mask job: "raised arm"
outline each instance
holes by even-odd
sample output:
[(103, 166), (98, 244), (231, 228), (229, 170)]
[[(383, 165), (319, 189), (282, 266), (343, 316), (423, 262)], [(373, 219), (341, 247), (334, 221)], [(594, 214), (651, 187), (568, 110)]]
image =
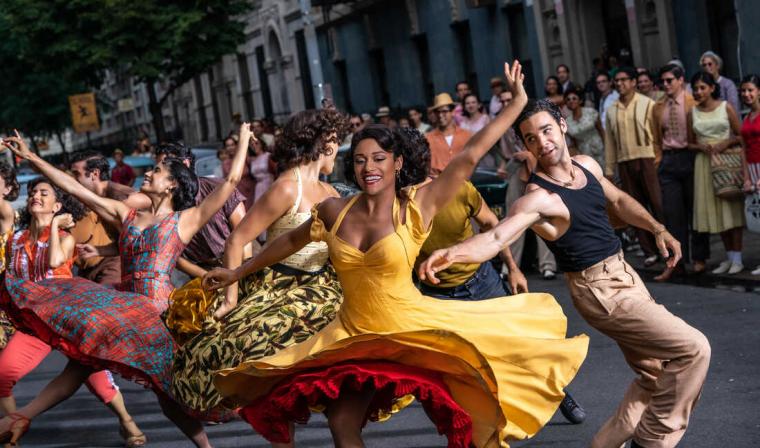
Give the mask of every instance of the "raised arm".
[[(278, 219), (285, 214), (296, 199), (297, 187), (290, 182), (282, 179), (277, 182), (257, 200), (226, 241), (224, 253), (224, 267), (230, 270), (237, 269), (242, 264), (244, 256), (244, 247), (252, 241)], [(226, 289), (224, 301), (213, 315), (218, 319), (222, 317), (236, 307), (239, 292), (236, 284), (231, 284)]]
[(512, 206), (507, 217), (492, 229), (474, 236), (449, 248), (434, 251), (429, 258), (422, 263), (418, 269), (418, 274), (421, 280), (427, 279), (434, 284), (440, 283), (435, 274), (447, 268), (454, 263), (483, 263), (494, 257), (506, 246), (513, 242), (526, 230), (541, 220), (542, 216), (539, 210), (547, 208), (547, 201), (548, 193), (543, 190), (535, 190), (518, 199)]
[(234, 191), (242, 178), (249, 144), (252, 134), (249, 123), (243, 123), (240, 128), (240, 136), (237, 150), (233, 159), (229, 173), (224, 182), (220, 183), (200, 204), (182, 212), (180, 216), (178, 230), (181, 241), (187, 244), (193, 237), (211, 218), (214, 214), (222, 208), (229, 197)]
[(130, 208), (122, 202), (102, 197), (87, 189), (68, 174), (58, 169), (31, 151), (26, 143), (16, 130), (15, 137), (3, 138), (2, 145), (10, 150), (17, 156), (28, 161), (44, 176), (59, 188), (75, 197), (89, 208), (97, 213), (103, 220), (119, 229), (122, 222), (128, 215)]
[(481, 158), (491, 149), (508, 130), (515, 121), (527, 102), (527, 96), (523, 85), (524, 77), (519, 61), (514, 61), (513, 65), (505, 64), (505, 74), (510, 89), (513, 95), (513, 101), (505, 108), (487, 125), (469, 139), (462, 152), (452, 159), (450, 163), (436, 179), (418, 190), (417, 199), (423, 215), (428, 223), (432, 220), (438, 210), (446, 204), (456, 193), (462, 185), (472, 174)]
[(312, 222), (311, 218), (298, 227), (274, 240), (273, 243), (264, 248), (258, 255), (250, 259), (244, 264), (233, 270), (225, 268), (217, 268), (209, 272), (203, 279), (203, 285), (205, 289), (216, 289), (225, 287), (252, 273), (274, 264), (286, 258), (301, 249), (311, 241), (310, 233)]

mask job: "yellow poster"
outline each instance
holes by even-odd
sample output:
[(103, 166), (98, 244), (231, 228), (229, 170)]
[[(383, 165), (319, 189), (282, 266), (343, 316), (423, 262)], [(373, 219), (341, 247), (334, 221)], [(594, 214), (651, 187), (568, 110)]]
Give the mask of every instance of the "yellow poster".
[(98, 119), (94, 92), (69, 96), (69, 102), (73, 125), (75, 132), (80, 133), (95, 131), (99, 130), (100, 127)]

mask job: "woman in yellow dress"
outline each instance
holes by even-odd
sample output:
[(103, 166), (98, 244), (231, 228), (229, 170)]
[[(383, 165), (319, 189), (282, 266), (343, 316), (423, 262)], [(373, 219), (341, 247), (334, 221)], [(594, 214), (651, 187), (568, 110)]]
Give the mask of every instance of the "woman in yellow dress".
[(234, 368), (220, 371), (215, 380), (218, 391), (242, 408), (241, 415), (269, 441), (292, 444), (292, 422), (308, 421), (309, 408), (325, 408), (336, 446), (362, 447), (361, 430), (367, 419), (378, 420), (409, 394), (415, 395), (437, 427), (449, 440), (449, 446), (495, 447), (534, 435), (551, 417), (563, 397), (563, 388), (571, 381), (585, 357), (588, 346), (587, 336), (565, 339), (566, 319), (561, 308), (549, 294), (524, 294), (475, 302), (442, 301), (424, 296), (414, 287), (411, 275), (415, 260), (430, 230), (432, 219), (469, 177), (480, 160), (512, 124), (527, 101), (519, 62), (504, 68), (515, 100), (468, 142), (465, 148), (434, 181), (418, 186), (427, 177), (430, 155), (426, 140), (414, 130), (390, 130), (382, 125), (368, 127), (354, 136), (347, 164), (363, 193), (350, 198), (330, 199), (313, 208), (313, 218), (281, 238), (236, 270), (215, 269), (203, 279), (207, 287), (220, 288), (286, 257), (311, 241), (325, 241), (344, 292), (344, 303), (335, 320), (307, 341), (290, 346), (269, 357), (244, 362)]

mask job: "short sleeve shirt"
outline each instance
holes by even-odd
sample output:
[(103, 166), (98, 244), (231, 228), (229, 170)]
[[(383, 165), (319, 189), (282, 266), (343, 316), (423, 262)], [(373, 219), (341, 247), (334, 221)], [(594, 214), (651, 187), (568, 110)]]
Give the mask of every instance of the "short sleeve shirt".
[[(442, 209), (438, 211), (433, 220), (432, 229), (421, 249), (417, 261), (417, 266), (436, 250), (449, 247), (467, 239), (474, 235), (471, 219), (479, 213), (481, 208), (485, 203), (482, 197), (472, 183), (466, 182), (459, 190), (454, 198)], [(436, 287), (447, 288), (461, 285), (475, 273), (479, 267), (479, 263), (471, 264), (459, 264), (453, 265), (447, 269), (438, 273), (437, 277), (442, 281)]]

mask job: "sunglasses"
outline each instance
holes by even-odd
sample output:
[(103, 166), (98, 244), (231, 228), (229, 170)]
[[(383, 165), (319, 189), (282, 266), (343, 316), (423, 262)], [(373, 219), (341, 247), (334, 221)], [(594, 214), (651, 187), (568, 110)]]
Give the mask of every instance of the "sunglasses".
[(352, 122), (350, 123), (352, 127), (360, 127), (361, 125), (361, 123), (357, 122)]

